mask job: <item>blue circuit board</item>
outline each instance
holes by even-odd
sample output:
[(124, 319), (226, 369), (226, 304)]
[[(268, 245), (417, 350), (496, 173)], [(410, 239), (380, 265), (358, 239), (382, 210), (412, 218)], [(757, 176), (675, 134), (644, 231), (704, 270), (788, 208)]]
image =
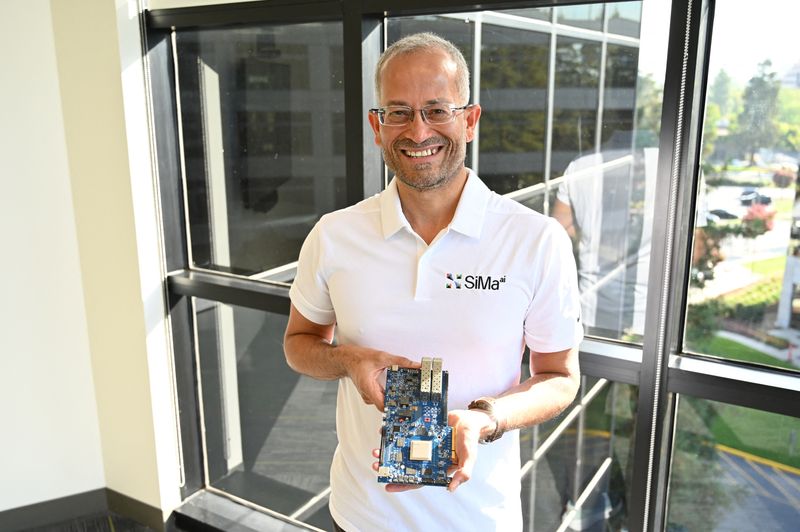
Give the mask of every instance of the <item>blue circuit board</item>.
[(442, 360), (437, 358), (422, 358), (422, 369), (400, 368), (395, 366), (387, 370), (387, 377), (384, 401), (384, 413), (378, 481), (384, 483), (446, 486), (451, 482), (447, 472), (455, 458), (453, 450), (452, 431), (447, 422), (447, 395), (448, 373), (442, 370)]

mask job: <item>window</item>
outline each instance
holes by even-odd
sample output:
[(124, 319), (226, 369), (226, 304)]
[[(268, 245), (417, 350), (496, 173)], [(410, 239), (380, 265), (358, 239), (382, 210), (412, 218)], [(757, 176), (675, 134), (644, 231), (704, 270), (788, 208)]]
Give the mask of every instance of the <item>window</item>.
[[(482, 106), (479, 136), (468, 162), (490, 188), (501, 194), (508, 194), (534, 210), (559, 217), (574, 237), (580, 274), (584, 320), (590, 334), (608, 338), (642, 341), (649, 258), (653, 185), (657, 152), (658, 125), (655, 119), (636, 121), (638, 117), (660, 117), (659, 84), (652, 74), (660, 65), (639, 66), (639, 39), (624, 35), (586, 31), (586, 26), (603, 28), (604, 6), (596, 5), (432, 16), (388, 18), (389, 43), (409, 33), (432, 30), (458, 44), (470, 64), (473, 77), (472, 101)], [(614, 14), (625, 13), (628, 33), (639, 25), (640, 5), (633, 2)], [(648, 34), (645, 45), (652, 48), (664, 42), (666, 34)], [(479, 53), (474, 48), (474, 42), (481, 42)]]
[(800, 473), (800, 452), (797, 439), (800, 428), (800, 419), (683, 396), (679, 399), (678, 426), (675, 438), (669, 506), (668, 527), (677, 530), (783, 530), (792, 527), (800, 515), (798, 504)]
[[(521, 433), (522, 501), (526, 529), (721, 530), (734, 523), (743, 530), (788, 529), (797, 519), (797, 446), (800, 340), (800, 276), (795, 275), (800, 229), (797, 220), (797, 68), (790, 24), (799, 15), (790, 3), (766, 0), (757, 12), (736, 1), (587, 2), (582, 5), (531, 7), (531, 2), (501, 3), (508, 10), (492, 10), (493, 3), (428, 2), (425, 7), (324, 1), (308, 3), (253, 2), (235, 9), (224, 5), (150, 12), (148, 37), (159, 170), (174, 333), (188, 496), (201, 489), (247, 501), (299, 526), (327, 528), (327, 469), (336, 441), (333, 413), (336, 384), (299, 377), (285, 366), (281, 344), (295, 259), (307, 232), (321, 215), (361, 199), (385, 182), (364, 114), (372, 102), (372, 70), (382, 46), (412, 32), (433, 31), (460, 46), (472, 70), (472, 100), (483, 108), (477, 139), (468, 148), (467, 162), (492, 189), (561, 222), (573, 238), (587, 337), (580, 349), (583, 380), (579, 397), (560, 417)], [(295, 446), (298, 429), (314, 436)]]
[(321, 215), (345, 205), (344, 154), (340, 139), (345, 138), (341, 113), (344, 92), (341, 23), (330, 22), (282, 25), (254, 25), (224, 29), (198, 29), (178, 32), (176, 40), (185, 156), (186, 190), (192, 265), (277, 281), (291, 280), (291, 273), (283, 267), (295, 260), (306, 234)]
[[(791, 78), (781, 74), (795, 67), (796, 58), (782, 40), (770, 38), (780, 31), (770, 10), (760, 10), (747, 17), (749, 31), (745, 34), (721, 30), (713, 35), (710, 56), (709, 87), (705, 104), (705, 121), (700, 168), (703, 176), (699, 186), (686, 333), (687, 348), (693, 352), (789, 369), (798, 369), (800, 308), (798, 266), (800, 262), (800, 197), (797, 192), (798, 146), (792, 139), (800, 130), (796, 109), (800, 106), (800, 90)], [(742, 16), (734, 3), (723, 3), (716, 8), (716, 20), (721, 24), (732, 23)], [(758, 48), (758, 54), (749, 53), (750, 48)]]
[(283, 315), (196, 299), (194, 304), (198, 339), (199, 369), (208, 483), (212, 487), (299, 520), (318, 526), (329, 526), (330, 518), (325, 505), (330, 463), (337, 441), (335, 422), (336, 381), (318, 381), (295, 373), (284, 363), (282, 341), (287, 318)]

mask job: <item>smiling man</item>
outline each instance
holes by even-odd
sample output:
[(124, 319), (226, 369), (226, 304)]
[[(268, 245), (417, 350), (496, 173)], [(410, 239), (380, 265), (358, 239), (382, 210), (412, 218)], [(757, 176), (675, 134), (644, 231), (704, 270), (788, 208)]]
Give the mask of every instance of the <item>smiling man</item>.
[[(558, 414), (572, 401), (580, 384), (576, 348), (582, 337), (575, 266), (570, 239), (556, 221), (492, 193), (465, 164), (466, 144), (473, 140), (482, 109), (469, 103), (469, 71), (460, 50), (447, 41), (426, 32), (405, 37), (384, 51), (376, 70), (376, 96), (380, 106), (369, 111), (369, 122), (394, 178), (383, 193), (323, 217), (308, 236), (301, 251), (296, 278), (290, 292), (292, 305), (285, 337), (286, 360), (294, 370), (319, 379), (338, 379), (337, 418), (338, 445), (331, 468), (330, 510), (337, 530), (521, 530), (518, 428), (540, 423)], [(449, 373), (449, 424), (454, 427), (458, 460), (448, 489), (377, 484), (375, 470), (383, 401), (382, 379), (387, 366), (419, 367), (422, 356), (438, 356)], [(524, 347), (530, 348), (531, 379), (520, 380)]]

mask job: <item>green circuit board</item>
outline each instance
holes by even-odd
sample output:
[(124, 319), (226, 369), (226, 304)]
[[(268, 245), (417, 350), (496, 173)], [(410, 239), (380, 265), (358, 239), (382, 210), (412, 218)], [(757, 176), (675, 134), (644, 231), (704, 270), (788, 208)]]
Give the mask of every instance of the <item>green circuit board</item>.
[(451, 482), (447, 472), (454, 460), (452, 430), (447, 423), (447, 395), (448, 373), (442, 370), (442, 360), (438, 358), (422, 358), (422, 369), (392, 367), (388, 369), (384, 401), (384, 413), (378, 481), (384, 483), (447, 486)]

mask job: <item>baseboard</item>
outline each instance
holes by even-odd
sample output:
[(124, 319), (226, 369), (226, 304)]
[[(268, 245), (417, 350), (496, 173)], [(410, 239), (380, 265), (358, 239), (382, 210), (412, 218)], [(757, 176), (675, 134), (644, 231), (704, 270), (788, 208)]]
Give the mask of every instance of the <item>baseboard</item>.
[(121, 516), (130, 518), (159, 532), (164, 530), (163, 514), (161, 510), (109, 489), (99, 489), (20, 507), (0, 512), (0, 530), (7, 532), (15, 532), (32, 528), (42, 527), (91, 515), (110, 511)]
[(15, 531), (44, 526), (59, 522), (78, 518), (82, 516), (99, 513), (107, 511), (106, 489), (101, 488), (95, 490), (50, 500), (0, 512), (0, 530), (7, 531)]
[(164, 532), (164, 518), (163, 513), (160, 509), (147, 504), (110, 489), (105, 489), (109, 510), (117, 514), (127, 517), (147, 526), (159, 532)]

